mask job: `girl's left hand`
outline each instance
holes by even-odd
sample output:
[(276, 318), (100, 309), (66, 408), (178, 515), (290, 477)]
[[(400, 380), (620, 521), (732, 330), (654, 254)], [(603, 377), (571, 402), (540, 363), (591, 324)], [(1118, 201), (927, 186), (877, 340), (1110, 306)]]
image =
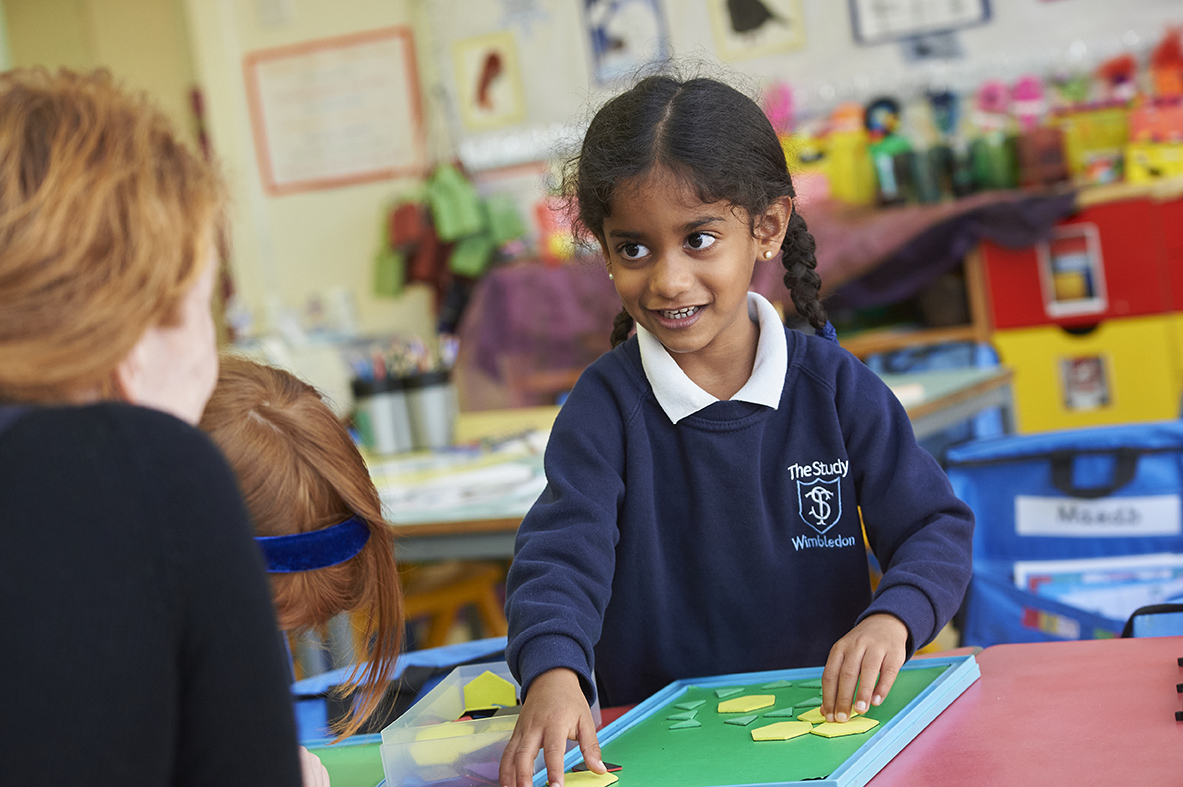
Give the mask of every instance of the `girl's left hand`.
[[(873, 705), (878, 706), (887, 696), (905, 660), (908, 634), (907, 628), (901, 620), (890, 614), (874, 614), (864, 619), (832, 647), (822, 677), (822, 701), (821, 711), (827, 721), (846, 722), (851, 716), (851, 708), (862, 714)], [(855, 698), (856, 685), (859, 692)]]

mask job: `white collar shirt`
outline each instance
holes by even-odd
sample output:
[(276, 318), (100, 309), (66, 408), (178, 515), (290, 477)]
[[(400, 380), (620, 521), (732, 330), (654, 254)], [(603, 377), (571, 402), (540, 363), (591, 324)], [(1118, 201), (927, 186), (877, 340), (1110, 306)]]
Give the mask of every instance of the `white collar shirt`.
[[(753, 371), (747, 382), (731, 399), (761, 405), (775, 409), (779, 406), (787, 371), (787, 343), (783, 324), (777, 311), (767, 299), (756, 293), (750, 292), (746, 295), (749, 318), (758, 324), (759, 335)], [(643, 369), (660, 406), (674, 424), (719, 400), (701, 388), (689, 378), (658, 339), (638, 324), (636, 328)]]

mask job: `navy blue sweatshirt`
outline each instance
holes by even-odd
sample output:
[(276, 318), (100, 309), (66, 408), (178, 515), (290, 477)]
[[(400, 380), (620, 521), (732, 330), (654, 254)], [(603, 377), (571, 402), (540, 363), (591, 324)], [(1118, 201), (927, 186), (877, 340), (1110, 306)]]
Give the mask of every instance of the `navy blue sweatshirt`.
[[(718, 401), (674, 424), (658, 404), (642, 367), (636, 336), (596, 361), (581, 377), (556, 420), (544, 457), (548, 485), (519, 528), (508, 584), (509, 665), (523, 687), (549, 668), (568, 667), (580, 675), (590, 701), (594, 677), (602, 706), (636, 703), (674, 680), (727, 673), (824, 665), (831, 646), (865, 616), (886, 611), (903, 620), (909, 632), (909, 653), (932, 638), (958, 609), (970, 575), (973, 514), (954, 495), (940, 466), (916, 443), (905, 411), (885, 385), (854, 356), (830, 342), (787, 329), (788, 370), (778, 409), (737, 401)], [(861, 506), (869, 543), (885, 572), (873, 598), (858, 513)]]

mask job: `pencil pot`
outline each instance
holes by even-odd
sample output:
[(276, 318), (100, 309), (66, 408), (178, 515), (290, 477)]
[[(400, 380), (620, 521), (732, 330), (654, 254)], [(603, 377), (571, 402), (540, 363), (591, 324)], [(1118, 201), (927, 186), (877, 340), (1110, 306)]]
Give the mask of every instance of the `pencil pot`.
[(458, 411), (457, 395), (448, 371), (434, 371), (410, 375), (405, 378), (407, 405), (411, 421), (411, 431), (414, 448), (423, 450), (444, 448), (452, 444), (453, 438), (454, 421)]
[(355, 422), (363, 444), (369, 450), (378, 454), (392, 454), (410, 451), (413, 447), (413, 433), (409, 415), (405, 379), (395, 376), (372, 380), (356, 379), (352, 380), (352, 389), (356, 405)]

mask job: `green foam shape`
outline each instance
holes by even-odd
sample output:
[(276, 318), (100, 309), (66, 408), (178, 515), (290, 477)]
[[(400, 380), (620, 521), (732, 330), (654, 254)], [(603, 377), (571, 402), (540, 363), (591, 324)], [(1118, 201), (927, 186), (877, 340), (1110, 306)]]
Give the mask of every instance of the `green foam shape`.
[(762, 685), (762, 688), (767, 689), (790, 688), (793, 684), (789, 681), (783, 680), (779, 680), (774, 682)]
[(745, 690), (741, 687), (734, 687), (730, 688), (723, 688), (715, 691), (716, 696), (721, 699), (740, 694)]
[(725, 718), (724, 723), (740, 726), (746, 726), (755, 720), (758, 716), (754, 714), (752, 715), (726, 719)]
[(784, 717), (795, 718), (795, 708), (791, 706), (772, 711), (764, 714), (765, 717), (782, 718)]
[(822, 682), (819, 678), (814, 680), (799, 682), (797, 685), (802, 688), (822, 688)]
[(812, 697), (807, 699), (801, 700), (796, 703), (797, 707), (814, 707), (822, 705), (822, 699), (819, 695), (818, 697)]
[(666, 717), (669, 720), (690, 720), (695, 718), (697, 714), (698, 710), (690, 710), (672, 714)]
[(706, 700), (697, 700), (693, 701), (689, 701), (680, 703), (676, 703), (674, 707), (681, 708), (687, 710), (693, 710), (705, 704)]
[(701, 727), (702, 726), (700, 722), (696, 720), (690, 719), (691, 720), (680, 721), (674, 724), (669, 727), (670, 730), (684, 729)]

